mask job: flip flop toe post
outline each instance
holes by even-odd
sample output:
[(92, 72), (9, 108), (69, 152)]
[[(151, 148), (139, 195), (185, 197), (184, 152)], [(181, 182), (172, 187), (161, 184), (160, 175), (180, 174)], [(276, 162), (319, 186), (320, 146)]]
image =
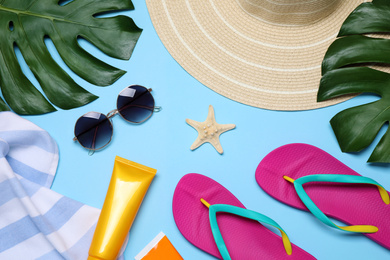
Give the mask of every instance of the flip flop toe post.
[[(390, 216), (389, 193), (380, 184), (373, 180), (360, 175), (323, 150), (307, 144), (290, 144), (278, 148), (269, 153), (260, 163), (256, 171), (256, 179), (261, 188), (271, 196), (286, 204), (299, 209), (309, 211), (321, 221), (327, 225), (344, 231), (362, 233), (379, 244), (390, 249), (390, 224), (388, 220)], [(338, 226), (331, 221), (329, 217), (335, 218), (346, 224), (346, 226)]]
[[(220, 259), (245, 259), (249, 260), (262, 259), (301, 259), (303, 260), (315, 258), (302, 249), (291, 243), (285, 231), (273, 220), (259, 213), (246, 209), (240, 201), (224, 187), (215, 181), (205, 176), (198, 174), (186, 174), (179, 182), (175, 190), (173, 200), (173, 214), (177, 227), (185, 238), (194, 245), (204, 251)], [(259, 223), (265, 223), (279, 229), (281, 236), (274, 233)]]

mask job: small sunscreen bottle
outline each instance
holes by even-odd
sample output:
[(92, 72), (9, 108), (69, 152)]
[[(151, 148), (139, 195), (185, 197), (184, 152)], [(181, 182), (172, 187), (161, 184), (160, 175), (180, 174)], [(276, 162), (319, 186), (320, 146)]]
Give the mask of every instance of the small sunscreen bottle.
[(161, 232), (139, 253), (136, 257), (135, 255), (135, 260), (159, 260), (163, 259), (176, 260), (183, 260), (183, 259), (177, 251), (163, 232)]

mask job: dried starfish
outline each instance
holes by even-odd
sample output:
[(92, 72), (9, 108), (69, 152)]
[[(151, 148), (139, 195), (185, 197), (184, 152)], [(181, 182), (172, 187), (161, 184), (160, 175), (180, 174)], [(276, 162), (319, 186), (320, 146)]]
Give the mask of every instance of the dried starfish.
[(220, 124), (216, 123), (215, 118), (214, 109), (210, 104), (208, 115), (204, 122), (200, 122), (189, 119), (186, 119), (187, 124), (188, 124), (194, 128), (198, 131), (198, 137), (189, 149), (193, 150), (205, 143), (208, 142), (221, 154), (224, 152), (220, 143), (219, 136), (223, 133), (237, 127), (233, 124)]

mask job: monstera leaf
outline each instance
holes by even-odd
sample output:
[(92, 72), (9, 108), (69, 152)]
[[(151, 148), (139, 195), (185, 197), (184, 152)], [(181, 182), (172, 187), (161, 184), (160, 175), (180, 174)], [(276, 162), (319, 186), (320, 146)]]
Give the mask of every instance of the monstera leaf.
[[(341, 148), (343, 152), (358, 152), (370, 145), (382, 127), (390, 121), (390, 74), (372, 68), (388, 68), (390, 61), (390, 39), (378, 38), (382, 34), (390, 34), (390, 0), (376, 0), (361, 4), (345, 21), (339, 33), (340, 38), (335, 41), (329, 48), (323, 61), (322, 68), (323, 77), (322, 77), (317, 98), (319, 102), (342, 95), (354, 93), (371, 93), (381, 97), (378, 101), (344, 110), (333, 117), (330, 122)], [(390, 163), (390, 130), (386, 131), (367, 162), (375, 162)], [(361, 34), (371, 34), (370, 38)]]
[(20, 66), (14, 50), (17, 45), (24, 59), (40, 85), (45, 95), (54, 105), (63, 109), (69, 109), (81, 106), (98, 98), (81, 87), (54, 61), (45, 44), (45, 37), (50, 37), (62, 59), (70, 69), (82, 78), (91, 83), (100, 86), (110, 85), (123, 75), (125, 71), (113, 67), (99, 60), (80, 47), (77, 40), (83, 38), (90, 42), (106, 54), (112, 57), (120, 59), (129, 59), (142, 30), (136, 26), (131, 18), (124, 16), (97, 18), (98, 14), (120, 10), (130, 10), (134, 8), (130, 0), (75, 0), (71, 1), (51, 0), (0, 0), (0, 85), (3, 97), (9, 106), (0, 98), (0, 110), (9, 110), (10, 106), (17, 114), (39, 114), (51, 112), (56, 110), (34, 86), (23, 73)]

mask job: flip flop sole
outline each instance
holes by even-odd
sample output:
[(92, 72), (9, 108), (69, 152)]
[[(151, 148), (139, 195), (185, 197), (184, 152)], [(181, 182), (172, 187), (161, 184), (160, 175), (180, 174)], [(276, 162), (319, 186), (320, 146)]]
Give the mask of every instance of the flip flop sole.
[[(214, 240), (210, 226), (208, 209), (200, 201), (201, 197), (211, 204), (226, 204), (244, 208), (243, 204), (231, 193), (225, 188), (214, 180), (202, 175), (192, 173), (184, 176), (179, 182), (175, 190), (173, 198), (173, 214), (177, 227), (185, 238), (194, 245), (204, 251), (220, 259), (222, 259)], [(288, 256), (286, 253), (280, 236), (276, 235), (258, 222), (233, 215), (225, 213), (218, 213), (217, 218), (218, 224), (230, 255), (232, 259), (244, 259), (248, 260), (261, 259), (316, 259), (300, 248), (292, 244), (292, 255)]]
[[(306, 206), (302, 203), (295, 190), (293, 185), (282, 177), (286, 175), (294, 179), (313, 174), (337, 174), (360, 175), (332, 156), (319, 148), (305, 144), (290, 144), (278, 148), (269, 153), (259, 164), (256, 171), (256, 179), (261, 188), (271, 196), (280, 201), (286, 204), (299, 209), (308, 211)], [(365, 235), (379, 244), (390, 249), (390, 224), (389, 220), (390, 214), (390, 205), (386, 205), (382, 200), (376, 186), (371, 185), (367, 185), (328, 183), (315, 182), (304, 184), (304, 189), (315, 204), (328, 216), (339, 220), (348, 225), (373, 225), (379, 228), (379, 232)]]

